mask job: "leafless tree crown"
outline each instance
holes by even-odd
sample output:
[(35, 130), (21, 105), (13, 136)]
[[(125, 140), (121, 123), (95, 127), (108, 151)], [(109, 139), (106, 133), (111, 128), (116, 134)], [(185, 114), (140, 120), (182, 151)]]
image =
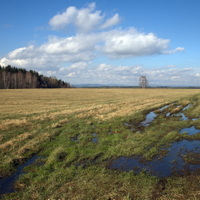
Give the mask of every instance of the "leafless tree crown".
[(139, 81), (139, 86), (142, 88), (144, 88), (148, 87), (148, 81), (146, 77), (147, 76), (140, 76)]

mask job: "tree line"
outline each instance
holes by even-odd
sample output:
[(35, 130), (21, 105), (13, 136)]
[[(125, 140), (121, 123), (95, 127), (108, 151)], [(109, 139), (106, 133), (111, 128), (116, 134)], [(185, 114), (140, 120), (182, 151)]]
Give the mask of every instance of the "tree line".
[(71, 87), (70, 84), (61, 80), (56, 79), (56, 77), (47, 77), (39, 74), (38, 72), (31, 70), (28, 71), (25, 69), (20, 68), (12, 67), (9, 65), (5, 67), (0, 66), (0, 89), (9, 89), (28, 88), (69, 88)]

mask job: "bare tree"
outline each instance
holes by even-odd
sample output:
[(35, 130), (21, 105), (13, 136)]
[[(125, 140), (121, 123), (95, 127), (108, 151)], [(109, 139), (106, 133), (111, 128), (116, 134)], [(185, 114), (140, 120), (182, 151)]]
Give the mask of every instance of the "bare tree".
[(141, 88), (145, 88), (148, 87), (149, 83), (148, 85), (148, 81), (146, 77), (147, 76), (140, 76), (139, 81), (139, 85)]

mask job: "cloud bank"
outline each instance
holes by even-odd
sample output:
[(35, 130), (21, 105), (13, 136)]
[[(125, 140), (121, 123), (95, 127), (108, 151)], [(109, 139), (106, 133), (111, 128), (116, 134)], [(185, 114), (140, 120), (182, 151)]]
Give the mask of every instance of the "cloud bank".
[(182, 86), (188, 86), (188, 82), (190, 82), (191, 86), (198, 85), (199, 81), (200, 74), (195, 72), (193, 68), (188, 67), (182, 68), (175, 66), (172, 67), (168, 66), (164, 66), (160, 68), (149, 69), (144, 67), (140, 65), (133, 66), (119, 65), (114, 65), (103, 63), (91, 67), (89, 63), (83, 62), (78, 64), (75, 69), (72, 65), (67, 68), (63, 68), (59, 73), (61, 74), (65, 74), (68, 80), (74, 83), (79, 83), (78, 80), (81, 75), (82, 79), (82, 83), (88, 83), (88, 80), (90, 80), (90, 83), (105, 84), (125, 85), (132, 86), (132, 85), (137, 86), (139, 83), (139, 78), (142, 74), (146, 76), (151, 86), (177, 86), (175, 85)]

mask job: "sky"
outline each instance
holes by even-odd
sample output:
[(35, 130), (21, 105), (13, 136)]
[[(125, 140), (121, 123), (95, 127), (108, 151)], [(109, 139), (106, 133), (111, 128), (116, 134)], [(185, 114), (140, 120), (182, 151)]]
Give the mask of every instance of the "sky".
[(22, 68), (34, 70), (46, 76), (54, 76), (67, 82), (73, 85), (82, 84), (97, 84), (114, 85), (135, 86), (139, 85), (139, 76), (146, 76), (150, 86), (200, 86), (200, 61), (199, 57), (200, 49), (200, 26), (199, 22), (200, 16), (200, 0), (194, 0), (98, 0), (94, 1), (78, 0), (1, 0), (0, 25), (0, 65), (5, 66), (9, 65)]

